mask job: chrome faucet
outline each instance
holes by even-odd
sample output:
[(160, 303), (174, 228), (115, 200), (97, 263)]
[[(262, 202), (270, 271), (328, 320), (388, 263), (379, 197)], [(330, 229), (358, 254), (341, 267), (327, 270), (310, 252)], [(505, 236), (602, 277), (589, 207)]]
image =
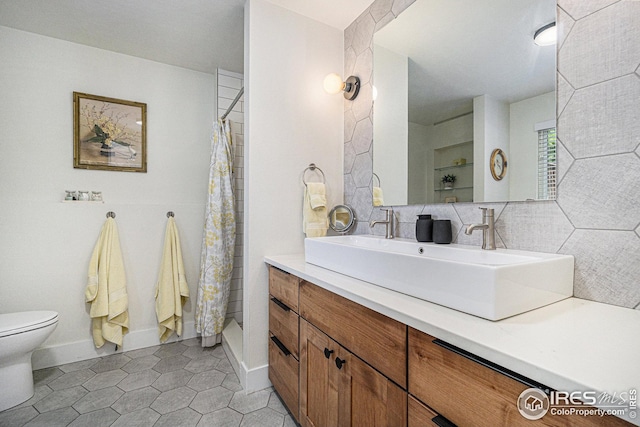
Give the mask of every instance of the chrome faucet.
[(488, 208), (480, 208), (482, 211), (482, 224), (472, 224), (467, 227), (464, 234), (471, 235), (474, 230), (479, 229), (483, 230), (483, 240), (482, 249), (489, 250), (496, 250), (495, 239), (495, 232), (494, 209)]
[(392, 207), (388, 208), (381, 208), (386, 211), (386, 218), (384, 221), (378, 220), (374, 220), (370, 221), (369, 225), (372, 229), (376, 224), (385, 224), (386, 228), (385, 239), (394, 239), (395, 219), (394, 213)]

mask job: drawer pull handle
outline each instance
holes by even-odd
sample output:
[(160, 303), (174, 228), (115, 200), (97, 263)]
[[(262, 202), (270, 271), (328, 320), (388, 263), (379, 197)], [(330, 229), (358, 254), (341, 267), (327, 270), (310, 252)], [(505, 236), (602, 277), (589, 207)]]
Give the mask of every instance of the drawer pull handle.
[(324, 354), (325, 358), (329, 359), (332, 353), (334, 353), (334, 350), (330, 350), (327, 348), (324, 349)]
[(289, 307), (275, 297), (272, 297), (271, 300), (272, 301), (278, 306), (285, 311), (288, 312), (291, 310)]
[(280, 341), (277, 337), (273, 336), (270, 337), (270, 338), (282, 352), (285, 356), (289, 356), (291, 353)]
[(465, 350), (459, 348), (441, 340), (436, 339), (431, 342), (441, 347), (474, 362), (521, 383), (531, 388), (537, 388), (548, 394), (551, 390), (549, 387), (523, 376), (517, 373), (492, 362), (475, 355)]
[(342, 369), (343, 365), (346, 364), (346, 360), (344, 359), (340, 359), (338, 356), (337, 358), (336, 356), (335, 363), (338, 369)]
[(441, 415), (435, 416), (432, 420), (433, 423), (440, 427), (456, 427), (456, 425), (452, 423), (447, 419)]

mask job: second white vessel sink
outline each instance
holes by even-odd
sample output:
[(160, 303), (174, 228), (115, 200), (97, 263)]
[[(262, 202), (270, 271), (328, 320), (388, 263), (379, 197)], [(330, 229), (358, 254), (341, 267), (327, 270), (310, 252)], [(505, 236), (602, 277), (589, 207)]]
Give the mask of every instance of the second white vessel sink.
[(375, 236), (357, 235), (305, 239), (305, 261), (309, 263), (412, 296), (490, 320), (498, 320), (528, 311), (573, 296), (574, 256), (502, 249), (490, 251), (467, 245), (439, 245), (402, 239), (383, 239)]

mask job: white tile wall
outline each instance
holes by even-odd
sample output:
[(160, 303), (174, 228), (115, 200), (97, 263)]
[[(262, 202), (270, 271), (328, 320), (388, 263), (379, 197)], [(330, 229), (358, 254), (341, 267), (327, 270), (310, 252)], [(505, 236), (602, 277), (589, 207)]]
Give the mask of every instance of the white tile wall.
[[(242, 305), (243, 289), (243, 275), (242, 271), (243, 261), (243, 237), (244, 229), (243, 225), (244, 185), (244, 96), (242, 96), (227, 117), (231, 122), (231, 129), (235, 155), (233, 172), (235, 183), (236, 229), (236, 238), (234, 264), (229, 300), (226, 317), (235, 319), (238, 323), (243, 324), (243, 309)], [(218, 118), (223, 115), (244, 85), (244, 76), (238, 73), (217, 69)]]
[[(581, 298), (640, 309), (640, 155), (640, 42), (640, 1), (592, 0), (558, 0), (558, 100), (559, 182), (557, 202), (516, 202), (482, 205), (495, 208), (498, 215), (496, 226), (498, 245), (507, 248), (571, 254), (576, 257), (574, 295)], [(371, 180), (372, 174), (371, 163), (364, 160), (373, 153), (365, 132), (355, 132), (356, 128), (369, 125), (371, 118), (371, 84), (363, 84), (358, 100), (345, 103), (345, 157), (344, 170), (345, 202), (354, 208), (358, 222), (355, 234), (371, 234), (368, 221), (380, 215), (379, 209), (372, 209)], [(355, 75), (368, 82), (370, 78), (372, 30), (381, 28), (409, 6), (415, 0), (377, 0), (344, 31), (344, 59), (345, 75)], [(396, 208), (399, 221), (398, 236), (415, 238), (415, 214), (422, 212), (453, 220), (457, 243), (478, 244), (477, 237), (463, 235), (461, 227), (479, 219), (478, 204), (459, 203), (454, 205), (422, 205)]]

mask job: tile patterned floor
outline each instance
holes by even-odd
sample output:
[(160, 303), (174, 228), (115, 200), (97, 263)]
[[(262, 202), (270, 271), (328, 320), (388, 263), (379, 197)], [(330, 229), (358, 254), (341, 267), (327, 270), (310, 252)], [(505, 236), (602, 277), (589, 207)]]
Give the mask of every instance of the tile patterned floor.
[(270, 389), (248, 394), (243, 390), (221, 346), (202, 348), (198, 338), (187, 340), (34, 371), (35, 395), (23, 404), (0, 413), (0, 427), (44, 426), (49, 427), (104, 427), (142, 427), (146, 426), (163, 427), (292, 427), (296, 425), (277, 395)]

